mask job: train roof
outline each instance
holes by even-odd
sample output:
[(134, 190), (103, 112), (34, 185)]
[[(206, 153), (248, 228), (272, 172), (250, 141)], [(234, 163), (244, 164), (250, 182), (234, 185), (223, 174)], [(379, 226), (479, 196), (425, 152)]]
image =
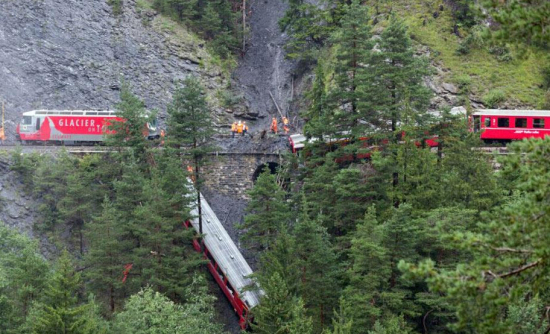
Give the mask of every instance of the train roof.
[(35, 116), (39, 115), (52, 116), (116, 116), (116, 112), (109, 110), (31, 110), (33, 111), (24, 112), (22, 116)]
[(529, 116), (534, 117), (538, 116), (543, 117), (550, 117), (550, 110), (512, 110), (490, 109), (478, 109), (472, 114), (478, 116), (520, 116), (518, 117), (525, 116)]
[[(226, 276), (234, 289), (236, 289), (240, 297), (247, 305), (249, 309), (259, 304), (260, 296), (262, 292), (257, 290), (245, 291), (245, 287), (252, 286), (256, 283), (249, 277), (253, 272), (251, 268), (233, 241), (229, 236), (225, 229), (201, 193), (203, 224), (204, 242), (210, 253)], [(198, 217), (190, 221), (195, 230), (199, 231)], [(193, 216), (198, 216), (198, 210), (195, 208), (190, 211)]]

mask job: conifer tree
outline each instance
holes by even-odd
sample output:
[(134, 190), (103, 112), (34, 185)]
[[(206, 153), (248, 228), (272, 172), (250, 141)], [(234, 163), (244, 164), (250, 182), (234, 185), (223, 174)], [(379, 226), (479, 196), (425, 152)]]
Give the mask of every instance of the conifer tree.
[(349, 283), (344, 292), (344, 300), (340, 302), (345, 305), (346, 315), (354, 320), (352, 325), (354, 333), (364, 333), (373, 326), (375, 321), (381, 317), (383, 313), (381, 306), (382, 295), (387, 286), (387, 281), (391, 271), (388, 251), (384, 246), (384, 233), (383, 226), (378, 223), (376, 217), (374, 208), (372, 206), (365, 216), (364, 221), (358, 227), (351, 242), (350, 257), (352, 265), (348, 271)]
[[(44, 294), (41, 302), (34, 304), (27, 321), (26, 327), (33, 333), (48, 334), (66, 333), (69, 334), (89, 334), (100, 333), (101, 326), (96, 317), (89, 318), (89, 309), (94, 306), (91, 304), (81, 304), (78, 299), (79, 291), (82, 284), (79, 273), (75, 271), (68, 254), (65, 250), (57, 262), (55, 271), (48, 283), (48, 287), (44, 290)], [(93, 322), (96, 326), (89, 326)]]
[(326, 43), (330, 33), (334, 28), (329, 13), (330, 1), (324, 0), (316, 4), (309, 3), (303, 0), (288, 0), (289, 7), (285, 13), (284, 17), (279, 20), (279, 25), (282, 31), (287, 33), (292, 38), (285, 46), (288, 58), (304, 60), (308, 62), (316, 61), (319, 49)]
[(125, 310), (117, 314), (113, 327), (116, 332), (125, 333), (146, 334), (150, 333), (165, 334), (200, 334), (223, 333), (221, 326), (214, 321), (213, 297), (208, 295), (204, 280), (196, 276), (188, 289), (188, 293), (191, 297), (189, 301), (183, 305), (174, 303), (165, 296), (149, 287), (131, 296), (125, 306)]
[(252, 325), (254, 332), (266, 334), (278, 333), (285, 334), (305, 334), (312, 333), (312, 325), (311, 318), (305, 315), (305, 311), (303, 301), (290, 293), (284, 281), (278, 273), (275, 273), (262, 284), (262, 288), (265, 292), (265, 296), (261, 300), (260, 304), (254, 309), (254, 317), (255, 321)]
[(147, 123), (152, 115), (147, 115), (147, 113), (144, 102), (131, 92), (131, 86), (124, 81), (121, 86), (120, 95), (120, 101), (115, 107), (116, 114), (119, 120), (112, 120), (106, 129), (107, 133), (105, 142), (110, 146), (121, 147), (129, 147), (133, 149), (135, 155), (141, 163), (146, 163), (146, 158), (145, 154), (147, 146), (147, 139), (143, 132), (147, 129)]
[(364, 93), (361, 103), (361, 108), (365, 110), (377, 111), (379, 115), (377, 127), (386, 133), (393, 133), (393, 137), (385, 139), (399, 140), (395, 133), (398, 129), (398, 123), (402, 121), (405, 112), (413, 111), (413, 117), (419, 125), (423, 123), (431, 94), (429, 90), (423, 83), (423, 78), (430, 74), (426, 58), (414, 57), (414, 50), (406, 26), (402, 20), (393, 15), (390, 19), (389, 25), (382, 33), (378, 45), (380, 52), (371, 52), (371, 57), (365, 61), (365, 65), (370, 69), (361, 73), (361, 89)]
[(202, 183), (202, 178), (201, 169), (204, 164), (205, 156), (214, 149), (210, 142), (211, 137), (215, 132), (210, 109), (209, 109), (205, 98), (203, 89), (197, 78), (190, 76), (183, 81), (183, 87), (176, 89), (172, 103), (168, 106), (167, 111), (169, 116), (168, 121), (168, 145), (177, 147), (181, 146), (190, 157), (193, 165), (193, 175), (195, 188), (197, 191), (197, 202), (199, 225), (199, 233), (202, 234), (202, 212), (200, 194)]
[(244, 230), (243, 241), (249, 248), (259, 250), (265, 250), (271, 248), (277, 237), (280, 231), (288, 227), (290, 218), (290, 209), (285, 199), (286, 193), (279, 186), (276, 181), (275, 175), (270, 173), (270, 171), (267, 167), (259, 176), (254, 187), (248, 193), (250, 200), (246, 209), (247, 213), (244, 219), (244, 223), (238, 227)]
[(367, 20), (369, 16), (367, 7), (361, 4), (359, 0), (354, 0), (346, 8), (345, 13), (340, 22), (341, 26), (332, 37), (337, 49), (336, 63), (334, 72), (335, 88), (330, 92), (329, 99), (334, 104), (333, 117), (334, 121), (330, 124), (335, 138), (350, 137), (366, 134), (365, 124), (369, 124), (375, 115), (371, 114), (378, 109), (362, 107), (361, 103), (365, 98), (364, 83), (366, 72), (371, 70), (364, 66), (370, 62), (373, 44), (372, 40), (371, 27)]
[[(550, 155), (550, 138), (526, 140), (511, 146), (511, 154), (504, 158), (503, 174), (511, 174), (515, 183), (515, 195), (507, 202), (491, 211), (487, 216), (479, 220), (475, 230), (471, 231), (451, 231), (447, 237), (451, 245), (459, 250), (471, 253), (467, 261), (462, 261), (453, 268), (436, 270), (434, 260), (426, 260), (418, 266), (401, 262), (400, 267), (415, 277), (424, 276), (433, 292), (446, 294), (449, 302), (456, 306), (457, 321), (454, 327), (457, 330), (469, 330), (486, 333), (513, 333), (517, 329), (511, 326), (513, 319), (506, 310), (506, 305), (517, 305), (521, 303), (534, 301), (537, 295), (548, 300), (548, 292), (544, 287), (548, 286), (548, 244), (547, 240), (549, 223), (548, 209), (550, 170), (547, 160)], [(539, 314), (545, 310), (539, 309)]]
[(108, 197), (105, 197), (102, 208), (102, 213), (87, 225), (85, 234), (88, 241), (88, 251), (85, 257), (86, 266), (88, 267), (84, 273), (88, 286), (101, 300), (105, 300), (109, 306), (109, 311), (113, 314), (121, 303), (126, 291), (123, 272), (126, 264), (131, 263), (131, 254), (132, 242), (124, 238), (123, 220), (120, 213), (115, 207)]
[(316, 221), (309, 219), (306, 213), (303, 213), (295, 229), (296, 240), (300, 240), (296, 248), (296, 255), (299, 260), (300, 271), (301, 275), (299, 289), (299, 294), (304, 301), (307, 309), (307, 313), (312, 316), (313, 324), (316, 332), (320, 332), (329, 325), (333, 312), (333, 307), (337, 304), (340, 293), (340, 289), (338, 261), (337, 257), (329, 240), (329, 236), (325, 228), (320, 226)]
[(142, 227), (145, 233), (140, 237), (140, 247), (134, 250), (136, 260), (135, 265), (141, 269), (142, 281), (147, 283), (173, 300), (183, 300), (185, 287), (191, 283), (192, 272), (205, 262), (191, 248), (193, 232), (183, 227), (183, 221), (190, 219), (188, 189), (187, 178), (183, 169), (179, 166), (177, 159), (172, 162), (166, 162), (162, 165), (171, 169), (153, 169), (151, 179), (146, 181), (143, 185), (144, 203), (135, 210), (136, 215), (142, 222)]
[(28, 314), (32, 304), (40, 298), (45, 288), (45, 282), (48, 276), (49, 265), (39, 252), (37, 244), (26, 237), (14, 231), (0, 222), (0, 332), (4, 333), (19, 333), (18, 329), (24, 321)]
[(294, 294), (298, 294), (298, 287), (300, 279), (300, 262), (296, 255), (296, 240), (294, 236), (288, 232), (288, 228), (282, 227), (276, 239), (271, 248), (265, 251), (260, 258), (260, 264), (258, 274), (260, 281), (266, 280), (269, 277), (277, 273), (281, 276), (281, 278), (285, 283), (290, 293)]

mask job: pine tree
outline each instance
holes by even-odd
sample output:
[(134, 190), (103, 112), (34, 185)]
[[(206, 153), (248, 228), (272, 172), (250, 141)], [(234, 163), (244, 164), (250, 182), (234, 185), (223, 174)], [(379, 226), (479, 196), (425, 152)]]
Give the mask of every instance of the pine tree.
[[(548, 300), (548, 257), (549, 211), (550, 168), (547, 162), (550, 155), (550, 138), (528, 140), (511, 146), (511, 154), (504, 158), (503, 174), (512, 174), (515, 184), (515, 194), (508, 202), (496, 208), (479, 220), (475, 230), (471, 231), (451, 231), (447, 237), (450, 246), (467, 253), (468, 259), (449, 269), (436, 270), (434, 260), (427, 260), (418, 265), (401, 263), (400, 268), (409, 272), (413, 277), (424, 276), (432, 291), (445, 294), (449, 303), (456, 306), (457, 321), (454, 330), (468, 330), (485, 333), (513, 333), (517, 330), (511, 326), (513, 320), (506, 311), (506, 305), (518, 305), (522, 302), (530, 302), (538, 295)], [(539, 309), (539, 314), (545, 310)]]
[(350, 258), (352, 265), (348, 271), (349, 283), (344, 292), (344, 300), (340, 303), (345, 305), (346, 315), (354, 320), (352, 325), (354, 333), (364, 333), (373, 326), (375, 321), (381, 317), (383, 313), (382, 305), (382, 294), (387, 288), (387, 282), (391, 271), (388, 251), (384, 244), (384, 233), (383, 226), (378, 223), (375, 214), (374, 208), (371, 207), (365, 217), (363, 223), (358, 226), (351, 243)]
[(287, 334), (305, 334), (312, 333), (312, 327), (311, 318), (305, 315), (305, 311), (303, 301), (290, 293), (286, 285), (281, 277), (278, 273), (275, 273), (261, 285), (266, 294), (261, 300), (260, 304), (254, 309), (254, 315), (255, 323), (252, 323), (252, 328), (254, 332), (268, 334), (276, 333)]
[(132, 245), (131, 241), (124, 239), (124, 230), (120, 213), (115, 207), (108, 197), (105, 197), (101, 214), (87, 225), (85, 234), (88, 241), (88, 251), (85, 256), (85, 263), (88, 268), (84, 273), (88, 287), (98, 295), (101, 300), (105, 300), (109, 306), (109, 312), (114, 313), (119, 305), (120, 305), (127, 290), (123, 281), (124, 277), (123, 272), (126, 264), (131, 263), (131, 257), (130, 253)]
[(202, 15), (199, 25), (202, 31), (208, 39), (214, 38), (222, 29), (221, 24), (222, 26), (222, 21), (215, 7), (216, 5), (214, 1), (209, 1), (206, 6)]
[(0, 332), (5, 333), (19, 333), (18, 329), (24, 321), (28, 314), (32, 304), (40, 298), (45, 288), (45, 282), (48, 275), (49, 265), (39, 252), (38, 246), (36, 242), (30, 240), (25, 236), (21, 235), (0, 222)]
[(391, 16), (389, 25), (382, 33), (378, 45), (380, 51), (371, 53), (371, 57), (366, 60), (364, 64), (370, 69), (361, 73), (361, 89), (364, 93), (360, 106), (363, 110), (378, 111), (377, 127), (383, 132), (392, 136), (386, 139), (397, 140), (398, 123), (402, 121), (405, 113), (412, 111), (414, 120), (421, 125), (424, 120), (431, 95), (430, 91), (423, 83), (424, 77), (430, 74), (427, 59), (414, 56), (414, 50), (405, 23), (395, 16)]
[(284, 16), (279, 21), (279, 25), (282, 31), (287, 33), (291, 38), (285, 47), (288, 58), (304, 60), (308, 62), (316, 61), (319, 50), (326, 42), (331, 32), (334, 28), (330, 21), (329, 9), (330, 7), (329, 1), (324, 0), (316, 4), (312, 4), (302, 0), (288, 0), (289, 6)]
[[(82, 284), (79, 273), (75, 271), (68, 254), (65, 250), (56, 264), (56, 269), (45, 290), (41, 303), (34, 304), (27, 321), (26, 327), (33, 333), (48, 334), (66, 333), (69, 334), (86, 334), (99, 333), (103, 324), (96, 322), (97, 317), (89, 318), (89, 309), (94, 306), (91, 304), (80, 304), (78, 298), (79, 291)], [(96, 326), (89, 326), (93, 320)]]
[(248, 193), (250, 200), (246, 209), (247, 213), (244, 219), (244, 223), (238, 227), (245, 231), (242, 238), (244, 243), (250, 248), (258, 250), (265, 250), (271, 248), (280, 231), (289, 226), (290, 218), (290, 210), (285, 198), (286, 194), (276, 182), (275, 175), (270, 173), (270, 170), (267, 168), (258, 178), (254, 187)]
[(362, 5), (359, 0), (354, 0), (345, 8), (345, 14), (340, 21), (341, 27), (335, 33), (333, 37), (336, 45), (337, 58), (334, 72), (335, 88), (330, 92), (329, 99), (334, 105), (333, 120), (330, 125), (332, 129), (332, 135), (336, 138), (351, 138), (366, 134), (365, 124), (370, 124), (374, 116), (372, 112), (378, 110), (373, 108), (365, 108), (361, 104), (365, 97), (364, 89), (365, 85), (363, 82), (367, 72), (372, 70), (365, 66), (370, 60), (373, 46), (371, 28), (367, 20), (369, 16), (367, 7)]
[(120, 101), (115, 107), (115, 109), (118, 120), (112, 120), (107, 128), (107, 136), (105, 141), (108, 145), (118, 147), (130, 147), (135, 155), (142, 164), (147, 162), (145, 154), (148, 145), (146, 136), (144, 136), (144, 131), (150, 118), (155, 115), (148, 115), (145, 106), (144, 102), (131, 92), (131, 89), (128, 83), (123, 82), (121, 86), (120, 95)]
[(140, 237), (140, 247), (134, 250), (137, 268), (141, 268), (142, 280), (173, 300), (183, 300), (185, 287), (191, 283), (191, 273), (201, 265), (205, 263), (191, 248), (193, 232), (184, 228), (183, 221), (190, 219), (189, 206), (189, 188), (184, 170), (179, 165), (176, 159), (171, 162), (166, 162), (162, 165), (168, 169), (152, 169), (152, 178), (143, 184), (144, 203), (136, 209), (135, 214), (140, 220), (145, 233)]
[(138, 293), (131, 296), (125, 306), (124, 312), (118, 313), (114, 322), (114, 332), (125, 333), (146, 334), (150, 333), (165, 334), (200, 334), (223, 333), (222, 326), (214, 322), (214, 318), (213, 297), (208, 295), (204, 280), (202, 280), (196, 277), (193, 282), (189, 287), (189, 294), (193, 297), (190, 301), (184, 305), (176, 304), (160, 293), (148, 287)]
[(214, 149), (210, 143), (210, 139), (215, 132), (210, 110), (205, 99), (203, 89), (198, 80), (194, 76), (189, 76), (183, 82), (183, 88), (179, 88), (175, 91), (172, 103), (168, 106), (167, 111), (169, 115), (168, 124), (168, 145), (178, 147), (182, 146), (186, 153), (190, 156), (193, 166), (193, 175), (192, 175), (197, 193), (197, 202), (199, 225), (199, 233), (202, 234), (202, 212), (200, 194), (202, 183), (201, 169), (204, 164), (205, 156)]
[(339, 280), (340, 272), (338, 265), (338, 259), (329, 240), (329, 236), (325, 228), (319, 226), (317, 222), (308, 218), (307, 214), (303, 213), (295, 229), (296, 240), (300, 240), (296, 248), (296, 255), (299, 259), (299, 263), (301, 276), (299, 288), (299, 294), (304, 301), (307, 309), (307, 314), (312, 316), (313, 324), (316, 332), (320, 332), (329, 325), (333, 312), (333, 307), (337, 304), (340, 293), (340, 284)]

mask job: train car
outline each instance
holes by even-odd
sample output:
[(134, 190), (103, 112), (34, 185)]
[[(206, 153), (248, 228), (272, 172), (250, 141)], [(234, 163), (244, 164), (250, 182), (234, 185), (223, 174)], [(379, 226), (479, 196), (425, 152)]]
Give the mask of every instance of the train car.
[(480, 133), (480, 138), (486, 142), (499, 142), (503, 143), (528, 138), (543, 138), (550, 135), (550, 110), (508, 110), (486, 109), (478, 109), (471, 115), (472, 119), (473, 131)]
[[(114, 120), (121, 121), (114, 111), (80, 110), (32, 110), (34, 111), (25, 112), (16, 130), (20, 140), (24, 143), (41, 142), (52, 142), (72, 144), (79, 143), (87, 143), (102, 142), (107, 131), (108, 125)], [(155, 119), (147, 124), (144, 134), (150, 139), (158, 138), (159, 136)]]
[[(202, 248), (197, 240), (194, 240), (193, 245), (196, 251), (201, 253), (204, 259), (208, 260), (207, 267), (233, 308), (239, 318), (239, 324), (242, 329), (246, 329), (251, 320), (250, 310), (260, 303), (260, 299), (264, 292), (257, 287), (255, 281), (250, 277), (253, 273), (251, 268), (203, 196), (201, 194), (201, 199), (203, 223), (203, 243)], [(184, 223), (187, 228), (194, 228), (198, 233), (199, 229), (198, 218), (195, 218)], [(196, 207), (191, 210), (191, 214), (195, 217), (199, 215)], [(256, 289), (247, 289), (251, 287), (256, 287)], [(195, 190), (190, 187), (191, 193)]]

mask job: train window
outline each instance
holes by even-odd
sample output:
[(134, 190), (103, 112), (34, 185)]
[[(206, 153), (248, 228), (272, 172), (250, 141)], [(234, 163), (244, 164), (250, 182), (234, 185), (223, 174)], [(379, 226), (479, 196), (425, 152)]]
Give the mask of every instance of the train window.
[(103, 116), (107, 116), (111, 114), (108, 112), (99, 112), (96, 114)]
[(534, 118), (533, 121), (533, 128), (544, 128), (545, 126), (545, 119), (541, 118)]
[(31, 125), (32, 123), (32, 116), (24, 116), (22, 122), (23, 125)]
[(491, 125), (491, 119), (490, 117), (486, 117), (485, 120), (485, 127), (490, 127)]
[(515, 127), (518, 128), (526, 128), (527, 126), (527, 118), (516, 118), (515, 121)]
[(69, 115), (72, 113), (70, 112), (61, 112), (58, 114), (63, 115)]
[(498, 118), (498, 127), (509, 127), (509, 118)]
[(89, 115), (96, 115), (99, 113), (95, 112), (87, 112), (84, 114)]
[(83, 112), (73, 112), (70, 114), (75, 115), (83, 115)]
[(45, 115), (48, 113), (45, 111), (37, 111), (36, 114), (39, 115)]

